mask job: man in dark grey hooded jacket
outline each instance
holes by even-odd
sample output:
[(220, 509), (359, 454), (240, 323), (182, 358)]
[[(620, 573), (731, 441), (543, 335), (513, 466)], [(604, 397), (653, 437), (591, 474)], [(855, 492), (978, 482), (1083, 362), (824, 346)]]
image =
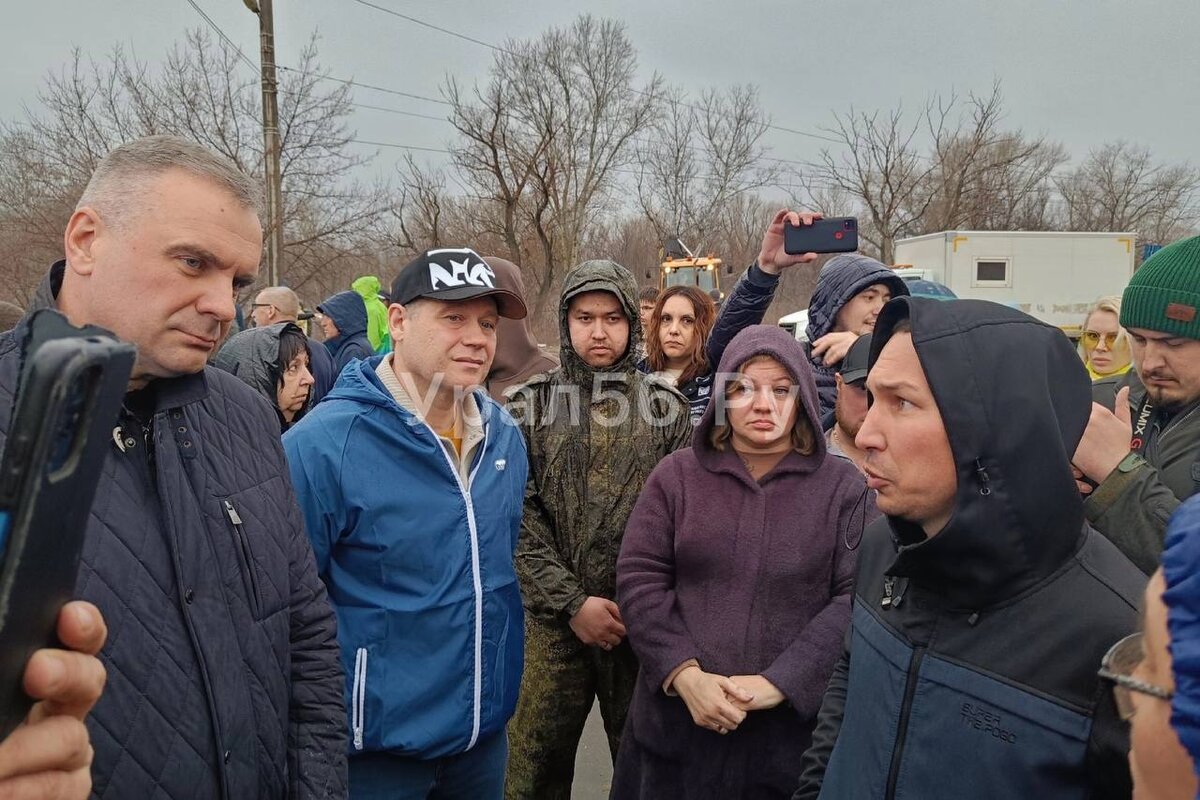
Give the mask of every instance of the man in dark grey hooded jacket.
[(886, 517), (868, 527), (861, 543), (847, 649), (830, 680), (795, 799), (994, 800), (1129, 798), (1126, 730), (1096, 672), (1108, 647), (1135, 629), (1144, 576), (1112, 543), (1087, 526), (1069, 462), (1090, 416), (1090, 381), (1064, 334), (1015, 310), (992, 303), (901, 298), (885, 307), (875, 328), (867, 384), (874, 400), (855, 442), (867, 453), (863, 469)]
[(627, 270), (611, 261), (588, 261), (565, 278), (560, 307), (561, 368), (509, 390), (508, 410), (520, 425), (528, 445), (530, 465), (516, 565), (526, 609), (526, 665), (516, 714), (510, 725), (510, 759), (505, 797), (542, 800), (569, 799), (578, 742), (592, 705), (598, 698), (614, 760), (636, 678), (637, 665), (616, 604), (615, 570), (625, 525), (646, 479), (662, 457), (689, 443), (693, 431), (685, 398), (667, 384), (636, 370), (641, 333), (636, 282)]

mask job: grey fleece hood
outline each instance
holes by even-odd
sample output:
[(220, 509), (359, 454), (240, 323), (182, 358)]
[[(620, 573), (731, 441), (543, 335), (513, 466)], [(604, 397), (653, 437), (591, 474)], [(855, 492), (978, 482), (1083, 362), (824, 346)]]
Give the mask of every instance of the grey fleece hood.
[[(604, 260), (592, 260), (580, 264), (565, 277), (560, 304), (560, 334), (562, 346), (560, 356), (563, 371), (570, 381), (582, 385), (591, 385), (594, 373), (617, 374), (630, 374), (636, 371), (637, 356), (643, 336), (638, 312), (636, 280), (628, 270), (615, 262)], [(614, 294), (619, 300), (629, 323), (629, 341), (625, 352), (613, 365), (600, 369), (591, 368), (572, 347), (568, 319), (569, 302), (576, 296), (591, 291), (604, 291)]]
[(283, 330), (292, 329), (303, 335), (302, 330), (292, 322), (283, 322), (271, 326), (246, 329), (230, 337), (214, 359), (214, 366), (236, 376), (265, 398), (273, 407), (277, 407), (277, 366), (279, 358), (280, 340)]

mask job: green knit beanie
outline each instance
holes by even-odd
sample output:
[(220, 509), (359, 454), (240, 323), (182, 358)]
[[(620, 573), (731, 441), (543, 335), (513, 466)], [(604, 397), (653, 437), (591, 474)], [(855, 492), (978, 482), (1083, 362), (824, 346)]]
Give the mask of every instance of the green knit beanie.
[(1121, 325), (1126, 328), (1140, 328), (1200, 340), (1200, 235), (1176, 242), (1158, 251), (1136, 271), (1123, 294), (1120, 318)]

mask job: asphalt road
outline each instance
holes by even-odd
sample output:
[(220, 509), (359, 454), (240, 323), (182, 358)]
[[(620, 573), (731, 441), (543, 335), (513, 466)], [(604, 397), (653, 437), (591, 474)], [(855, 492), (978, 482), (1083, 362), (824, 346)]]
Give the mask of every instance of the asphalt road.
[(572, 800), (607, 800), (612, 776), (612, 767), (606, 738), (598, 706), (594, 706), (587, 722), (577, 754), (575, 778), (573, 783)]

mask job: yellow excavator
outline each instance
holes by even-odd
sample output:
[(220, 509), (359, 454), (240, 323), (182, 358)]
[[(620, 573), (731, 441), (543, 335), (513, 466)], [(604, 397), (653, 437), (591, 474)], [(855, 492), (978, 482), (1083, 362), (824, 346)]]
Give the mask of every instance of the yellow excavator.
[(660, 291), (668, 287), (678, 285), (692, 285), (711, 295), (715, 292), (714, 300), (725, 298), (721, 286), (721, 272), (722, 260), (712, 255), (697, 256), (678, 238), (673, 238), (664, 243), (660, 251), (661, 260), (658, 285)]

